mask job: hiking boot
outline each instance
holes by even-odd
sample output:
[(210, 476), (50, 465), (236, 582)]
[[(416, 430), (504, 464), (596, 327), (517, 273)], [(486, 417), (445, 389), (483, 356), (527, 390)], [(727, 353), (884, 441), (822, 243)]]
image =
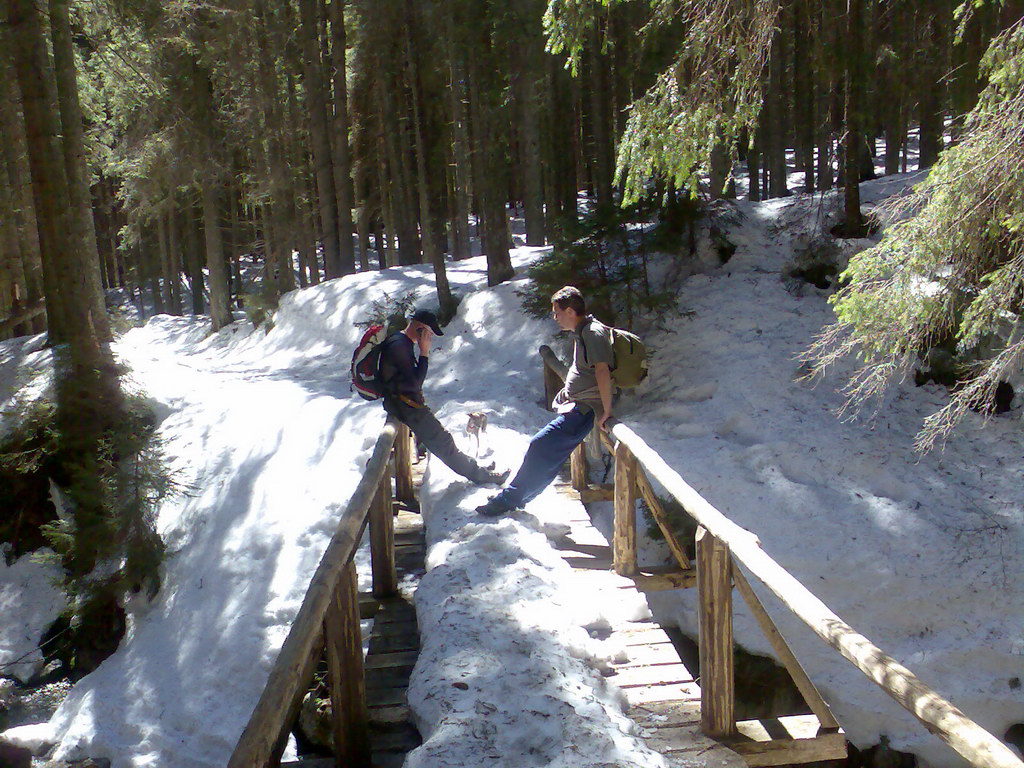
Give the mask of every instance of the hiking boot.
[(512, 508), (503, 503), (498, 496), (496, 496), (476, 508), (476, 512), (481, 515), (488, 517), (500, 517), (512, 511)]
[(502, 471), (497, 471), (493, 469), (486, 470), (482, 478), (475, 483), (479, 485), (502, 485), (510, 474), (510, 469), (506, 469)]

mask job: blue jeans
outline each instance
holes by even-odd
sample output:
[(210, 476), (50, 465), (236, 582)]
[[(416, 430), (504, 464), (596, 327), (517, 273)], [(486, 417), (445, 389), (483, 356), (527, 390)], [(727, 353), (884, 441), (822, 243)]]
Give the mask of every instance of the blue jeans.
[(577, 405), (571, 412), (560, 414), (533, 436), (521, 466), (511, 483), (496, 496), (494, 501), (510, 509), (520, 508), (537, 496), (556, 478), (560, 469), (575, 447), (584, 441), (594, 425), (594, 411), (584, 411)]

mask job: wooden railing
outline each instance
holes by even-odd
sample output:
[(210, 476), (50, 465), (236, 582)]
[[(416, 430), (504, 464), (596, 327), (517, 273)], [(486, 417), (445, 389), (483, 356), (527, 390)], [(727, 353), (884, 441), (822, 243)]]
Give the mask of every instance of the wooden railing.
[(394, 546), (392, 473), (395, 477), (395, 498), (411, 503), (413, 494), (409, 429), (389, 417), (380, 434), (363, 475), (340, 518), (338, 526), (320, 562), (257, 705), (230, 758), (228, 768), (261, 768), (278, 763), (286, 743), (289, 727), (294, 720), (321, 656), (326, 652), (332, 710), (336, 765), (358, 768), (371, 766), (356, 574), (353, 559), (365, 527), (369, 522), (374, 597), (385, 597), (395, 593), (397, 584)]
[[(1006, 746), (841, 619), (799, 581), (762, 550), (757, 536), (728, 519), (681, 478), (644, 440), (623, 423), (611, 418), (602, 437), (614, 453), (615, 461), (613, 567), (621, 575), (637, 574), (635, 498), (642, 494), (684, 572), (695, 566), (699, 596), (699, 643), (702, 728), (707, 735), (727, 741), (738, 736), (734, 708), (732, 613), (732, 587), (740, 592), (824, 730), (837, 730), (838, 723), (794, 656), (738, 566), (742, 564), (810, 628), (940, 738), (973, 765), (986, 768), (1024, 768), (1024, 763)], [(649, 485), (645, 472), (658, 481), (697, 523), (695, 564), (691, 566), (683, 545)], [(544, 363), (545, 394), (549, 403), (565, 377), (566, 367), (546, 345), (539, 350)], [(585, 447), (581, 444), (571, 461), (573, 484), (579, 489), (587, 488)]]

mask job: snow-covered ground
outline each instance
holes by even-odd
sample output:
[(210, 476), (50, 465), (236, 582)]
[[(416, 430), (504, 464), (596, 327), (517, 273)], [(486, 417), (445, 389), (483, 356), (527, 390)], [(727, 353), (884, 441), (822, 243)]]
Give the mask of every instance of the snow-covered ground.
[[(831, 316), (824, 291), (779, 276), (798, 236), (820, 217), (820, 200), (797, 196), (758, 204), (738, 203), (729, 236), (739, 248), (728, 263), (687, 278), (679, 291), (679, 308), (693, 314), (668, 318), (668, 330), (644, 334), (653, 351), (651, 380), (621, 402), (619, 414), (720, 510), (758, 535), (767, 551), (845, 619), (998, 736), (1024, 717), (1023, 438), (1017, 410), (989, 422), (971, 418), (943, 453), (917, 456), (911, 443), (923, 417), (945, 401), (942, 389), (902, 384), (873, 421), (837, 421), (835, 382), (805, 384), (796, 357)], [(348, 394), (347, 363), (371, 300), (413, 289), (431, 296), (431, 268), (421, 266), (353, 276), (287, 295), (269, 333), (239, 323), (211, 336), (193, 319), (160, 317), (126, 335), (117, 349), (163, 419), (161, 430), (179, 480), (192, 490), (164, 506), (158, 524), (170, 547), (163, 589), (153, 603), (131, 605), (128, 635), (118, 652), (76, 686), (49, 725), (59, 756), (110, 757), (114, 768), (222, 766), (254, 705), (306, 586), (383, 420), (381, 409)], [(422, 496), (430, 549), (416, 603), (424, 642), (409, 698), (426, 740), (407, 765), (659, 766), (622, 715), (620, 699), (595, 672), (615, 650), (592, 640), (587, 630), (610, 620), (612, 611), (642, 616), (645, 607), (615, 605), (581, 586), (551, 546), (564, 515), (563, 500), (549, 492), (531, 503), (526, 517), (486, 522), (471, 512), (488, 494), (430, 462)], [(490, 412), (490, 445), (499, 464), (516, 466), (530, 433), (543, 424), (537, 346), (553, 342), (555, 325), (523, 316), (515, 291), (520, 281), (488, 289), (482, 258), (449, 264), (452, 286), (464, 296), (458, 316), (435, 346), (425, 392), (440, 417), (457, 432), (470, 409)], [(959, 758), (766, 595), (766, 603), (855, 744), (868, 747), (885, 734), (893, 748), (916, 752), (934, 766), (959, 766)], [(696, 633), (692, 594), (675, 591), (650, 599), (656, 616)], [(7, 398), (20, 365), (39, 365), (38, 354), (8, 354), (19, 342), (8, 342), (0, 375), (0, 397)], [(767, 643), (737, 601), (737, 638), (746, 648), (769, 654)], [(905, 180), (890, 178), (863, 185), (866, 201), (898, 190)], [(521, 270), (538, 251), (519, 248), (513, 260)], [(361, 578), (369, 577), (365, 551), (358, 556)], [(651, 544), (647, 557), (664, 556)]]

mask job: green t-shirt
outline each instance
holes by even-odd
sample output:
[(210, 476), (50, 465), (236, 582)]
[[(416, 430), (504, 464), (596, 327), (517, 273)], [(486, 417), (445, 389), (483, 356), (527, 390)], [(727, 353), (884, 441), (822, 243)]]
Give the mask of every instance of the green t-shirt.
[(595, 319), (592, 315), (588, 315), (580, 323), (575, 332), (575, 338), (572, 363), (567, 373), (564, 388), (554, 397), (553, 408), (560, 413), (566, 413), (578, 404), (594, 412), (598, 418), (604, 413), (597, 381), (595, 367), (597, 363), (606, 363), (610, 367), (614, 366), (614, 357), (611, 329)]

